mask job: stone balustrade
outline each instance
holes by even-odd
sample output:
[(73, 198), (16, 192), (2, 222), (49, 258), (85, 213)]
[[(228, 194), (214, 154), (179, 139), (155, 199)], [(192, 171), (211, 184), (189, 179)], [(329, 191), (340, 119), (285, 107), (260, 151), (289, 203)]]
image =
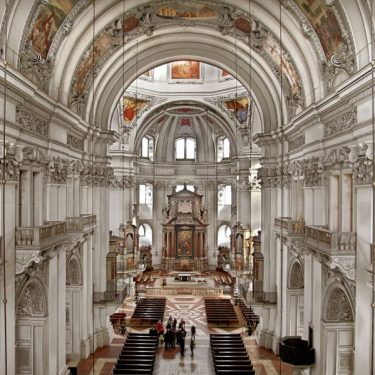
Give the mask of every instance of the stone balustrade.
[(336, 232), (330, 231), (327, 227), (323, 226), (305, 226), (305, 243), (309, 246), (323, 252), (355, 253), (356, 237), (355, 233), (349, 232)]
[(92, 230), (93, 228), (96, 224), (96, 215), (92, 215), (88, 214), (86, 215), (82, 215), (78, 217), (68, 217), (66, 218), (67, 230), (69, 233), (80, 232), (86, 232)]
[(60, 243), (64, 240), (67, 234), (67, 229), (66, 222), (48, 222), (44, 225), (39, 227), (20, 227), (16, 228), (16, 247), (20, 249), (42, 250), (51, 247)]
[(274, 223), (274, 231), (284, 236), (291, 237), (304, 237), (305, 227), (305, 225), (304, 220), (294, 220), (290, 217), (276, 217)]

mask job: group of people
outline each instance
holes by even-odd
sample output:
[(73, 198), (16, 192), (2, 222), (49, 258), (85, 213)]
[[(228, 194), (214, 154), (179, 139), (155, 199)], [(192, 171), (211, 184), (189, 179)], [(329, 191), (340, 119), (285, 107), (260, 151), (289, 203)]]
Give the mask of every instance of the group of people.
[[(185, 353), (185, 341), (187, 333), (185, 327), (185, 322), (182, 317), (179, 323), (178, 323), (176, 318), (169, 316), (165, 329), (161, 320), (157, 322), (154, 329), (162, 341), (164, 341), (166, 351), (167, 349), (174, 349), (178, 345), (180, 349), (181, 356), (184, 357)], [(196, 327), (192, 324), (190, 331), (191, 331), (190, 346), (192, 357), (194, 354), (195, 341), (196, 331)]]

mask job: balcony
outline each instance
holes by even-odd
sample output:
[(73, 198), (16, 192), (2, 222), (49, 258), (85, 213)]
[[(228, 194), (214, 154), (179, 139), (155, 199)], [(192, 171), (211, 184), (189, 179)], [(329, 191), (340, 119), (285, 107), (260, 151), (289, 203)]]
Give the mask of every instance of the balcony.
[(302, 238), (304, 237), (305, 233), (305, 224), (304, 220), (294, 220), (290, 217), (277, 217), (279, 218), (275, 218), (274, 225), (274, 231), (279, 234), (285, 237)]
[(78, 217), (67, 217), (66, 219), (67, 229), (68, 233), (88, 232), (92, 230), (96, 224), (96, 215), (82, 215)]
[(16, 228), (16, 250), (24, 250), (43, 251), (43, 250), (57, 245), (61, 243), (66, 239), (67, 231), (66, 222), (48, 222), (44, 225), (39, 227), (22, 227)]
[(355, 233), (349, 232), (333, 232), (329, 230), (327, 226), (305, 226), (305, 244), (311, 248), (330, 255), (336, 254), (337, 255), (354, 255), (356, 246), (356, 237)]

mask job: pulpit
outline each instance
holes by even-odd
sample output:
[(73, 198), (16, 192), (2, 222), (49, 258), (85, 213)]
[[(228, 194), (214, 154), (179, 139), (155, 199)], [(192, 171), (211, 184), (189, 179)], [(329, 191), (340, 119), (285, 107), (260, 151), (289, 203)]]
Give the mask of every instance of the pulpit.
[(174, 270), (185, 271), (201, 271), (206, 270), (208, 266), (207, 257), (207, 212), (202, 203), (202, 195), (187, 190), (185, 185), (183, 190), (168, 195), (168, 205), (163, 210), (163, 218), (162, 222), (163, 232), (163, 241), (162, 268), (168, 271)]

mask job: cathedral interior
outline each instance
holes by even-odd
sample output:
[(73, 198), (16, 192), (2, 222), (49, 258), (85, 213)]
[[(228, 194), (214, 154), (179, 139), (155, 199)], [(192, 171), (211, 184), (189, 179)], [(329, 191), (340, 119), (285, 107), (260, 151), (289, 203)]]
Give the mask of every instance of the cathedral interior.
[[(373, 147), (375, 140), (375, 0), (0, 0), (0, 374), (66, 375), (71, 374), (203, 374), (260, 375), (289, 374), (320, 375), (375, 373), (375, 168)], [(177, 346), (167, 347), (169, 335), (159, 333), (158, 324), (169, 333), (168, 316), (179, 320)]]

